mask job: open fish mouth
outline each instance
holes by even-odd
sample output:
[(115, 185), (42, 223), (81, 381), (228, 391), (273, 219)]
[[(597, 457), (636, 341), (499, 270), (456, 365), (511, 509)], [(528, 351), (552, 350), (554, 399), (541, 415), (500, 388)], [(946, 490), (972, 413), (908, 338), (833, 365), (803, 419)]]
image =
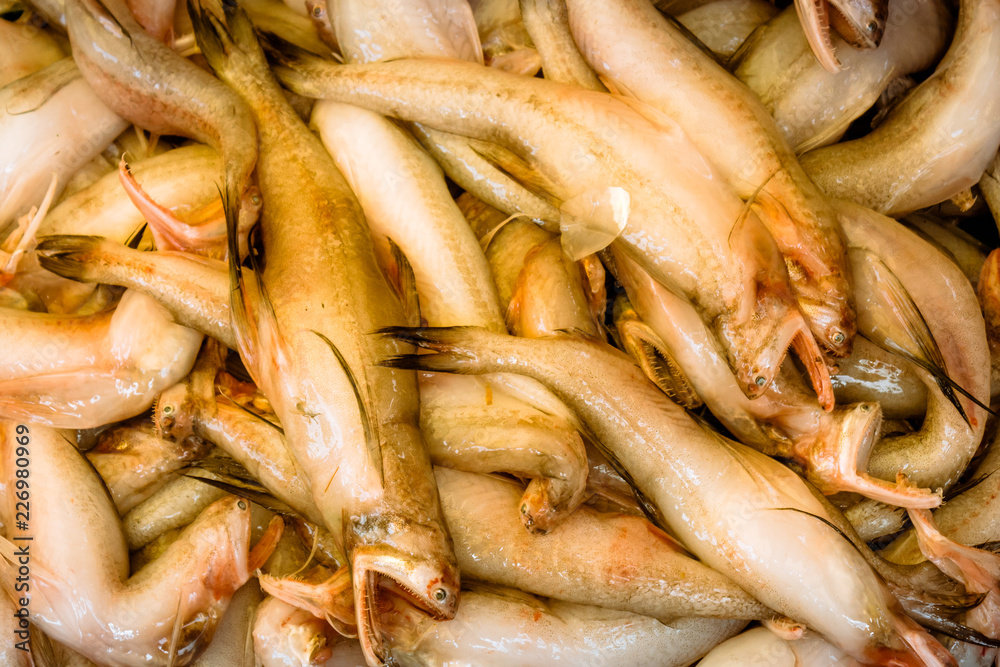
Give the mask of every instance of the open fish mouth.
[(455, 604), (432, 604), (430, 600), (414, 591), (395, 578), (375, 570), (368, 570), (361, 575), (363, 581), (358, 594), (359, 639), (364, 652), (370, 663), (373, 656), (379, 664), (385, 664), (389, 656), (385, 641), (385, 620), (391, 610), (398, 614), (402, 604), (406, 606), (402, 613), (408, 620), (422, 614), (438, 622), (453, 617)]

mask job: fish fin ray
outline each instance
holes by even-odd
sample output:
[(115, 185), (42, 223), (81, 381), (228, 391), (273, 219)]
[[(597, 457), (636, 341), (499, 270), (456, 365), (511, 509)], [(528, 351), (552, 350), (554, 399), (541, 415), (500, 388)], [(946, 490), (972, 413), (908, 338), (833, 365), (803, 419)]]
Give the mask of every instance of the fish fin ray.
[(326, 336), (320, 332), (312, 330), (313, 334), (320, 338), (329, 348), (344, 371), (355, 397), (361, 417), (362, 424), (370, 458), (384, 480), (381, 438), (377, 426), (373, 421), (366, 405), (366, 399), (371, 398), (362, 395), (361, 386), (346, 359), (334, 343)]

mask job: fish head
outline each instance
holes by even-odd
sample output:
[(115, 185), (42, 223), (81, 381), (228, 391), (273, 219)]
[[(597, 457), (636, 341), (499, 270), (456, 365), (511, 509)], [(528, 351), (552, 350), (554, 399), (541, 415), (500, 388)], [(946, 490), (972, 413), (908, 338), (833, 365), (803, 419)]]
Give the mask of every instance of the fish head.
[(793, 349), (804, 366), (821, 405), (828, 411), (833, 409), (834, 397), (828, 368), (818, 345), (801, 312), (784, 292), (763, 287), (758, 292), (754, 310), (748, 318), (722, 317), (715, 322), (716, 331), (727, 352), (728, 359), (739, 386), (749, 399), (759, 398), (771, 385), (788, 354), (789, 347)]
[(828, 4), (831, 10), (828, 15), (831, 25), (847, 43), (857, 49), (865, 50), (877, 48), (883, 37), (888, 15), (888, 0), (831, 0)]
[[(415, 523), (399, 517), (377, 517), (378, 531), (366, 530), (366, 543), (353, 545), (348, 541), (353, 581), (355, 606), (358, 619), (358, 637), (369, 664), (385, 664), (388, 651), (385, 640), (387, 630), (383, 626), (382, 607), (386, 606), (387, 591), (392, 592), (391, 607), (398, 609), (404, 604), (408, 605), (406, 615), (437, 620), (453, 619), (457, 609), (460, 589), (459, 571), (452, 551), (450, 538), (433, 525)], [(372, 539), (372, 532), (380, 533), (378, 539)]]
[(194, 421), (189, 402), (188, 384), (184, 382), (175, 385), (163, 391), (153, 404), (153, 419), (159, 436), (181, 441), (193, 435), (193, 427)]
[(837, 358), (844, 358), (850, 355), (857, 330), (857, 325), (854, 309), (846, 299), (822, 298), (812, 299), (800, 295), (798, 299), (799, 308), (806, 320), (817, 342), (825, 352)]

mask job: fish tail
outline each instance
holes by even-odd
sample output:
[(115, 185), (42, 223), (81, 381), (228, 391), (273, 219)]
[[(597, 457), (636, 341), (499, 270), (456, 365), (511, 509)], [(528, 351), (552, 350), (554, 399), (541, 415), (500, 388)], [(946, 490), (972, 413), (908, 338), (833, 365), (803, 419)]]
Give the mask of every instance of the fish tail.
[(100, 267), (117, 261), (117, 249), (125, 247), (99, 236), (61, 235), (43, 237), (36, 248), (36, 253), (40, 265), (45, 269), (62, 277), (86, 283), (101, 282), (106, 273)]
[(387, 357), (377, 362), (380, 366), (401, 369), (473, 374), (486, 372), (490, 355), (487, 351), (489, 346), (485, 339), (497, 337), (510, 338), (502, 335), (491, 335), (486, 330), (476, 327), (457, 326), (440, 328), (424, 327), (389, 327), (378, 330), (375, 334), (407, 344), (437, 352), (429, 355), (404, 354)]
[(233, 0), (188, 0), (188, 6), (197, 43), (208, 63), (219, 78), (239, 92), (247, 91), (254, 83), (270, 81), (267, 61), (259, 43), (252, 23), (244, 10)]

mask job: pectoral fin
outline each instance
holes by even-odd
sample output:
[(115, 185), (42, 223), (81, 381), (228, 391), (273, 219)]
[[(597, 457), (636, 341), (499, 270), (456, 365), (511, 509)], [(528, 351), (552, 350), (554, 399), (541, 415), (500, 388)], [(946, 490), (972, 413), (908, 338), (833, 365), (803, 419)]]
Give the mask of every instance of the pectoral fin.
[(631, 199), (628, 191), (618, 186), (611, 186), (598, 189), (587, 190), (563, 202), (560, 208), (560, 227), (562, 247), (568, 257), (577, 261), (602, 250), (612, 243), (624, 230), (627, 224), (630, 211)]

